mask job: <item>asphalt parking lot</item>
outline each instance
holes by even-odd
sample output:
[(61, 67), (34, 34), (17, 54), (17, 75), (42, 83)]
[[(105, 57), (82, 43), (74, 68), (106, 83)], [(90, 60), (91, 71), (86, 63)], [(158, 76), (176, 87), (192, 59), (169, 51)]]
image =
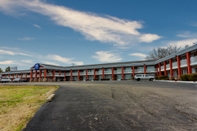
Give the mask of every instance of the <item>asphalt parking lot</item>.
[(60, 85), (60, 88), (54, 93), (56, 94), (52, 102), (46, 103), (44, 104), (30, 121), (24, 131), (136, 131), (183, 131), (190, 130), (197, 131), (197, 84), (170, 83), (142, 81), (138, 82), (134, 81), (121, 81), (119, 82), (73, 82), (51, 83), (29, 83), (34, 85), (39, 84), (53, 84)]

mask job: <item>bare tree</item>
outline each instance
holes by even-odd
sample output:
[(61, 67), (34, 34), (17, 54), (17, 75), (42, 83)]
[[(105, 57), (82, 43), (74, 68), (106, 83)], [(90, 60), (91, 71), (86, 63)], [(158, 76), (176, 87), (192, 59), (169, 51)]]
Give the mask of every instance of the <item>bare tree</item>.
[(180, 50), (181, 48), (182, 47), (173, 46), (169, 46), (165, 48), (159, 48), (161, 47), (155, 48), (153, 49), (146, 58), (146, 59), (150, 60), (148, 59), (160, 59), (167, 56), (172, 54)]

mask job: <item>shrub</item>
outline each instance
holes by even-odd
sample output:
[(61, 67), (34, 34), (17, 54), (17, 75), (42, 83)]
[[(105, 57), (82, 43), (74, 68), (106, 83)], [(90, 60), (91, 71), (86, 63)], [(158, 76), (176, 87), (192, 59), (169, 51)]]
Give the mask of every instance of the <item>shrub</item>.
[(188, 76), (189, 78), (188, 74), (184, 74), (180, 76), (181, 80), (184, 81), (189, 81)]
[(109, 78), (102, 78), (101, 81), (105, 81), (110, 80)]
[(155, 79), (157, 77), (158, 80), (168, 80), (169, 79), (168, 76), (156, 76)]
[(100, 79), (96, 78), (92, 80), (97, 81)]
[(197, 81), (197, 73), (192, 73), (194, 74), (190, 74), (186, 77), (190, 80), (188, 81)]

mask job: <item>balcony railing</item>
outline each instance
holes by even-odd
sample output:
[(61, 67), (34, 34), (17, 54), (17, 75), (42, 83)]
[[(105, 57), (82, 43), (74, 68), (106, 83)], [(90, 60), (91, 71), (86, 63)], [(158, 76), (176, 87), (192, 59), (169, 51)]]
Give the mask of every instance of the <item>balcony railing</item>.
[(146, 72), (156, 72), (156, 69), (146, 69)]
[(111, 71), (104, 71), (105, 74), (111, 74), (113, 72)]
[(73, 72), (72, 75), (74, 76), (78, 76), (78, 72)]
[(181, 68), (183, 66), (187, 66), (186, 59), (184, 59), (180, 61), (181, 65), (180, 64)]
[(161, 66), (161, 71), (164, 71), (164, 66), (165, 65)]
[(173, 62), (172, 64), (172, 68), (177, 68), (178, 66), (177, 67), (177, 62)]
[(166, 67), (166, 69), (170, 69), (170, 64), (167, 64)]
[(132, 70), (124, 70), (124, 73), (132, 73)]
[(95, 73), (93, 72), (88, 72), (88, 75), (93, 75)]
[(113, 72), (116, 74), (119, 74), (123, 72), (121, 70), (117, 70)]
[(192, 57), (191, 56), (190, 61), (192, 65), (197, 64), (197, 57)]
[(144, 70), (140, 69), (135, 69), (135, 73), (144, 73)]

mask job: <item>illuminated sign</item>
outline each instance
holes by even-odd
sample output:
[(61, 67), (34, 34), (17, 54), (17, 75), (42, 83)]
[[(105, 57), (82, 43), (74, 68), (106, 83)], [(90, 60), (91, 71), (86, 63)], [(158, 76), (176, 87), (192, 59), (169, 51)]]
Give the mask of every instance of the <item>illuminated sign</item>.
[(36, 69), (34, 70), (39, 70), (40, 66), (37, 62), (34, 67)]

